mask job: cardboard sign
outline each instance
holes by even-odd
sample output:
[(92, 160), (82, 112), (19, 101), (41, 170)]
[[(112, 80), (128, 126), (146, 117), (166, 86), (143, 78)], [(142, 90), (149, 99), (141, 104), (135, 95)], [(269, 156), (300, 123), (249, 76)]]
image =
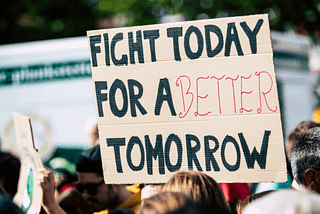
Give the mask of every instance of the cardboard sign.
[(268, 15), (247, 16), (135, 27), (100, 30), (87, 32), (89, 43), (99, 128), (101, 150), (105, 183), (158, 183), (165, 182), (178, 170), (195, 170), (207, 173), (219, 182), (241, 182), (286, 181), (286, 169), (280, 113), (274, 69)]
[(37, 185), (38, 177), (38, 169), (43, 168), (42, 162), (40, 156), (34, 147), (34, 143), (30, 119), (23, 115), (16, 113), (13, 114), (16, 133), (16, 138), (19, 150), (20, 150), (21, 164), (20, 175), (19, 179), (18, 190), (14, 198), (14, 202), (26, 213), (30, 214), (39, 213), (41, 208), (42, 192), (41, 187)]

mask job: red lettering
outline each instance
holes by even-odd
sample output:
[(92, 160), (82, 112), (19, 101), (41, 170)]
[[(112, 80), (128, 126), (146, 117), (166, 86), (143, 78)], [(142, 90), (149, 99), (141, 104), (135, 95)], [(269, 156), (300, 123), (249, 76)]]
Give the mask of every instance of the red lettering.
[(233, 96), (234, 102), (234, 111), (236, 114), (236, 105), (235, 94), (234, 85), (234, 81), (236, 81), (238, 79), (239, 75), (236, 75), (238, 76), (234, 79), (230, 77), (227, 77), (226, 80), (231, 79), (232, 81)]
[[(181, 90), (182, 100), (183, 104), (184, 112), (179, 112), (179, 118), (184, 118), (188, 113), (190, 109), (193, 102), (194, 96), (192, 92), (189, 92), (191, 85), (191, 81), (189, 77), (185, 75), (183, 75), (179, 77), (176, 81), (176, 86), (181, 86)], [(189, 106), (186, 112), (186, 108), (185, 99), (183, 88), (182, 80), (181, 79), (183, 78), (187, 78), (188, 82), (189, 83), (188, 88), (185, 94), (187, 95), (191, 95), (192, 98)], [(180, 81), (180, 85), (179, 83)]]
[(219, 109), (220, 115), (221, 113), (221, 104), (220, 93), (219, 80), (223, 79), (225, 76), (224, 74), (221, 78), (219, 78), (212, 76), (211, 79), (214, 78), (217, 80), (217, 89), (218, 95)]
[(199, 98), (203, 99), (207, 98), (208, 94), (207, 94), (203, 97), (199, 95), (199, 79), (208, 79), (209, 77), (209, 76), (207, 77), (200, 77), (196, 79), (196, 85), (197, 101), (196, 99), (197, 105), (196, 110), (194, 114), (196, 116), (205, 116), (209, 114), (210, 113), (211, 113), (210, 111), (204, 114), (200, 114), (199, 111)]
[(247, 110), (244, 108), (243, 107), (243, 94), (250, 94), (254, 91), (253, 90), (249, 91), (251, 92), (243, 91), (243, 79), (248, 79), (252, 76), (251, 73), (249, 77), (247, 77), (241, 76), (241, 107), (239, 111), (241, 112), (239, 113), (243, 113), (243, 111), (249, 112), (253, 111), (251, 110), (253, 109)]
[[(206, 116), (212, 114), (212, 110), (210, 106), (206, 108), (206, 112), (204, 109), (205, 105), (204, 105), (202, 100), (207, 99), (210, 93), (201, 94), (201, 90), (206, 90), (205, 84), (200, 81), (202, 80), (215, 79), (217, 83), (217, 90), (219, 110), (220, 116), (222, 113), (222, 102), (228, 100), (220, 99), (224, 94), (220, 86), (220, 81), (225, 78), (225, 80), (231, 80), (232, 91), (232, 95), (234, 108), (234, 113), (240, 113), (253, 112), (254, 107), (248, 108), (254, 103), (250, 102), (245, 102), (245, 95), (252, 95), (254, 90), (259, 92), (259, 102), (257, 110), (257, 113), (261, 114), (264, 102), (269, 111), (274, 112), (278, 111), (278, 105), (271, 109), (267, 98), (273, 89), (274, 81), (272, 76), (266, 71), (255, 72), (258, 82), (258, 90), (250, 88), (250, 86), (254, 86), (248, 82), (246, 86), (245, 80), (250, 80), (255, 74), (249, 74), (248, 76), (244, 76), (238, 75), (234, 78), (229, 76), (224, 75), (220, 77), (212, 76), (198, 77), (194, 80), (192, 80), (186, 75), (182, 75), (178, 77), (176, 81), (176, 85), (180, 88), (181, 92), (182, 104), (183, 108), (179, 113), (179, 118), (183, 118), (188, 115), (193, 104), (194, 98), (196, 98), (196, 103), (195, 109), (194, 116)], [(237, 90), (239, 86), (234, 83), (240, 78), (240, 90)], [(192, 92), (191, 85), (195, 83), (195, 90), (197, 90)], [(240, 98), (240, 103), (238, 103), (237, 102), (236, 96)], [(240, 108), (238, 110), (237, 107), (240, 104)], [(228, 112), (229, 114), (233, 112)]]
[[(259, 88), (260, 107), (257, 110), (258, 113), (261, 113), (262, 111), (262, 103), (261, 92), (263, 95), (267, 106), (270, 111), (275, 112), (277, 111), (277, 106), (275, 106), (275, 110), (272, 110), (269, 106), (268, 102), (267, 101), (266, 95), (270, 92), (273, 86), (273, 81), (271, 76), (268, 72), (264, 71), (260, 71), (262, 72), (256, 72), (255, 75), (258, 76)], [(261, 89), (261, 78), (260, 76), (262, 73), (267, 74), (269, 77), (271, 81), (271, 85), (269, 90), (266, 92), (262, 92)]]

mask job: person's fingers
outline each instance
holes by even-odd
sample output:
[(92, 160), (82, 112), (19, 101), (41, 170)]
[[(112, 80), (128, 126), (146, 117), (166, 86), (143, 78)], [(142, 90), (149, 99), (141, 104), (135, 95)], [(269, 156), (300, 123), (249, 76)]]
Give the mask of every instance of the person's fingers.
[(38, 172), (42, 174), (47, 174), (48, 171), (50, 171), (46, 168), (45, 167), (38, 169)]
[(42, 186), (42, 185), (44, 181), (44, 179), (45, 175), (44, 177), (45, 173), (40, 169), (39, 168), (39, 173), (38, 178), (37, 185)]
[(54, 175), (52, 170), (45, 168), (41, 168), (38, 170), (40, 174), (40, 178), (41, 177), (51, 180), (54, 180)]
[(54, 176), (53, 171), (49, 169), (44, 167), (45, 168), (41, 168), (37, 171), (39, 172), (38, 180), (37, 184), (41, 187), (46, 190), (50, 188), (54, 182)]

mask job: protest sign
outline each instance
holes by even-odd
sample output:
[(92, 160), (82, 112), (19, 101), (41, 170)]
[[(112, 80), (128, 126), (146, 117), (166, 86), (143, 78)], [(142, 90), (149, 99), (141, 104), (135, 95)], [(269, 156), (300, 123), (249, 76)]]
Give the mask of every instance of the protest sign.
[(165, 182), (178, 170), (195, 170), (207, 173), (219, 182), (241, 182), (286, 181), (286, 169), (281, 122), (270, 35), (268, 15), (246, 16), (145, 26), (89, 31), (87, 33), (89, 44), (96, 102), (105, 183), (158, 183)]
[(34, 143), (32, 130), (31, 123), (29, 118), (23, 115), (16, 113), (13, 114), (16, 133), (16, 138), (18, 146), (21, 159), (21, 166), (19, 179), (18, 190), (14, 198), (14, 202), (26, 213), (34, 214), (40, 212), (41, 204), (42, 196), (41, 198), (42, 193), (41, 186), (37, 185), (38, 177), (38, 169), (43, 168), (42, 162), (40, 156), (37, 151), (34, 147)]

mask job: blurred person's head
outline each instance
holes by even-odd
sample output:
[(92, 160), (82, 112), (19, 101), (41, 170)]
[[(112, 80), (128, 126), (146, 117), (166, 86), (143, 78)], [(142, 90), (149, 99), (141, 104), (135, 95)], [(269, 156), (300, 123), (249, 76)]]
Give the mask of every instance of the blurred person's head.
[(320, 127), (314, 127), (301, 134), (294, 147), (291, 158), (291, 163), (293, 176), (297, 183), (310, 190), (315, 192), (320, 193)]
[(73, 189), (62, 192), (56, 199), (56, 201), (61, 208), (68, 214), (92, 214), (91, 208), (90, 207), (87, 202), (77, 190)]
[(76, 185), (77, 189), (82, 195), (94, 212), (100, 211), (105, 209), (112, 210), (116, 208), (121, 204), (132, 196), (132, 193), (127, 190), (125, 185), (107, 184), (104, 183), (102, 163), (101, 161), (100, 144), (93, 147), (80, 153), (76, 161), (76, 168), (78, 176), (78, 181)]
[(221, 188), (215, 180), (211, 177), (204, 173), (195, 171), (181, 171), (174, 174), (172, 178), (165, 184), (162, 190), (172, 192), (179, 192), (184, 194), (192, 198), (196, 202), (202, 204), (206, 207), (211, 207), (217, 213), (227, 213), (231, 212), (230, 208), (226, 200)]
[(239, 201), (236, 207), (237, 214), (241, 214), (246, 207), (254, 201), (265, 196), (274, 191), (275, 190), (270, 190), (266, 191), (250, 195), (245, 199), (243, 201)]
[(98, 123), (94, 124), (89, 135), (92, 145), (93, 146), (99, 145), (99, 135), (98, 124), (96, 124)]
[(144, 199), (140, 207), (136, 213), (139, 214), (200, 214), (204, 213), (200, 205), (195, 203), (191, 198), (181, 193), (177, 192), (162, 192), (145, 199)]
[(20, 171), (21, 163), (19, 159), (11, 154), (6, 152), (1, 152), (0, 150), (0, 185), (4, 190), (6, 194), (12, 197), (16, 194), (18, 186)]
[(142, 188), (141, 191), (141, 200), (145, 199), (146, 198), (150, 197), (161, 192), (162, 190), (162, 188), (164, 184), (160, 183), (162, 184), (146, 184), (148, 185), (141, 184), (140, 187)]
[(311, 192), (307, 191), (299, 191), (291, 189), (284, 189), (286, 190), (280, 189), (282, 190), (277, 190), (261, 198), (256, 200), (251, 203), (244, 209), (243, 214), (286, 214), (297, 214), (301, 213), (306, 214), (311, 214), (320, 213), (320, 196)]
[(25, 214), (25, 212), (21, 209), (13, 202), (12, 198), (5, 194), (0, 194), (0, 214)]
[(130, 209), (116, 209), (111, 211), (107, 214), (134, 214), (136, 213), (132, 210)]
[(73, 183), (77, 180), (76, 173), (76, 168), (75, 164), (64, 158), (60, 157), (56, 157), (49, 161), (49, 165), (53, 170), (55, 178), (55, 184), (57, 189), (59, 193), (61, 193), (72, 188), (69, 186), (72, 184), (73, 186), (71, 187), (75, 187), (74, 186)]
[(291, 161), (291, 157), (294, 146), (301, 134), (310, 129), (314, 127), (320, 127), (320, 123), (318, 123), (311, 121), (301, 121), (297, 126), (289, 135), (286, 140), (286, 142), (285, 147), (287, 156), (289, 161)]

